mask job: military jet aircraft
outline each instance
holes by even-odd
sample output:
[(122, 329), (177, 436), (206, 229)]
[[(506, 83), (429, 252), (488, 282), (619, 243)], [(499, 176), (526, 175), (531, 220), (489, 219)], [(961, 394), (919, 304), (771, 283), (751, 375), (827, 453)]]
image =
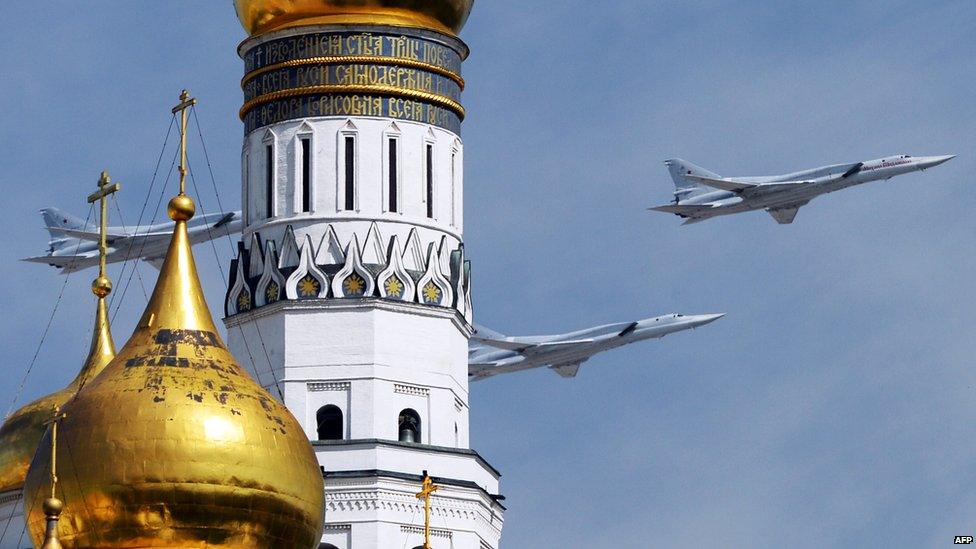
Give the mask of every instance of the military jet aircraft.
[(564, 334), (545, 336), (509, 337), (479, 326), (469, 342), (469, 380), (475, 381), (501, 374), (546, 366), (565, 378), (575, 377), (581, 364), (596, 354), (614, 348), (648, 339), (660, 338), (672, 333), (705, 325), (721, 318), (725, 314), (684, 315), (679, 314), (670, 314), (638, 321), (604, 325)]
[[(99, 260), (99, 229), (96, 223), (90, 223), (56, 208), (45, 208), (40, 211), (50, 236), (48, 255), (26, 258), (22, 261), (47, 264), (59, 268), (64, 274), (97, 265)], [(108, 228), (107, 243), (109, 248), (107, 259), (109, 263), (141, 258), (155, 267), (160, 267), (172, 236), (173, 221), (125, 229), (117, 226)], [(217, 237), (242, 232), (241, 211), (225, 213), (200, 214), (188, 222), (188, 230), (191, 243), (201, 243)]]
[(860, 162), (832, 165), (776, 176), (723, 177), (681, 159), (672, 159), (665, 161), (675, 185), (674, 200), (671, 204), (650, 208), (651, 210), (671, 213), (685, 219), (684, 224), (696, 223), (713, 217), (755, 210), (764, 209), (780, 224), (792, 223), (799, 209), (815, 197), (856, 185), (892, 177), (937, 166), (951, 159), (955, 155), (913, 157), (908, 154)]

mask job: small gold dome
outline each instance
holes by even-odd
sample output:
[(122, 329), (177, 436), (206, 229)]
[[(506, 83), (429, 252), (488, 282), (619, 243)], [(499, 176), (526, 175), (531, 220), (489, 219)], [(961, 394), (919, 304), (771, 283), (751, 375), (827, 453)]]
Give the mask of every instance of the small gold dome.
[[(67, 547), (131, 548), (136, 547), (206, 548), (316, 548), (324, 523), (324, 489), (322, 475), (312, 448), (297, 420), (240, 367), (219, 336), (201, 290), (185, 221), (176, 220), (173, 237), (149, 303), (131, 338), (102, 372), (65, 406), (57, 438), (58, 495), (66, 504), (58, 526), (60, 541)], [(44, 539), (45, 521), (41, 501), (50, 495), (51, 438), (46, 434), (32, 462), (24, 489), (28, 528), (36, 546)]]
[(247, 32), (252, 36), (283, 28), (314, 24), (373, 24), (424, 28), (457, 36), (465, 23), (473, 6), (474, 0), (235, 0), (238, 17)]
[(46, 424), (52, 417), (56, 406), (63, 407), (79, 390), (83, 386), (101, 372), (116, 354), (109, 326), (107, 307), (104, 299), (98, 299), (94, 333), (88, 358), (77, 377), (64, 389), (33, 401), (12, 414), (0, 428), (0, 492), (22, 488), (32, 458), (47, 428)]

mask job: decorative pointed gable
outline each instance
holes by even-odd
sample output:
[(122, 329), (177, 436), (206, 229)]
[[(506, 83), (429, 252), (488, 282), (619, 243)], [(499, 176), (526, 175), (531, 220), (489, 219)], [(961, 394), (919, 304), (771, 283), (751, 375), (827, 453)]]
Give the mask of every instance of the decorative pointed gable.
[(322, 238), (316, 253), (316, 263), (320, 265), (341, 265), (345, 263), (345, 254), (342, 247), (339, 242), (333, 227), (330, 224)]
[(406, 245), (402, 258), (404, 267), (409, 270), (415, 272), (423, 272), (426, 266), (424, 252), (416, 229), (412, 228), (409, 233), (407, 238)]
[(452, 250), (447, 236), (442, 236), (438, 248), (438, 256), (440, 263), (440, 271), (447, 277), (451, 274), (451, 254)]
[(233, 276), (233, 283), (229, 292), (227, 302), (225, 306), (226, 313), (230, 316), (251, 310), (253, 303), (252, 295), (247, 280), (246, 271), (244, 266), (247, 259), (247, 253), (243, 246), (239, 244), (238, 249), (238, 256), (234, 263), (236, 267)]
[(368, 297), (374, 295), (375, 285), (372, 276), (362, 263), (357, 238), (355, 234), (346, 249), (346, 261), (343, 267), (334, 277), (332, 283), (333, 295), (338, 298), (345, 298)]
[(388, 261), (387, 266), (377, 277), (378, 291), (380, 296), (387, 299), (393, 299), (405, 301), (413, 301), (415, 294), (415, 283), (403, 265), (401, 248), (397, 236), (393, 236), (389, 245), (387, 255)]
[(367, 265), (386, 265), (383, 241), (376, 222), (372, 222), (362, 249), (362, 262)]
[(455, 250), (451, 251), (450, 256), (450, 279), (454, 292), (454, 301), (453, 305), (463, 315), (465, 312), (464, 289), (463, 252), (463, 245), (461, 245)]
[(283, 270), (295, 267), (299, 264), (299, 254), (298, 245), (293, 228), (290, 224), (286, 228), (280, 249), (281, 250), (278, 265), (279, 269)]
[(260, 277), (264, 270), (264, 256), (261, 245), (260, 237), (258, 233), (252, 233), (251, 242), (248, 252), (249, 257), (247, 273), (249, 279)]
[(464, 298), (465, 308), (463, 312), (465, 320), (470, 324), (473, 324), (473, 310), (471, 294), (471, 261), (465, 260), (463, 264), (464, 282)]
[(277, 256), (273, 240), (265, 243), (265, 254), (263, 262), (264, 270), (255, 288), (255, 302), (258, 307), (279, 301), (284, 296), (284, 290), (285, 280), (282, 274), (277, 267)]
[(286, 295), (289, 300), (304, 299), (327, 298), (329, 286), (327, 275), (316, 266), (312, 250), (311, 238), (307, 235), (301, 246), (297, 268), (291, 274), (285, 283)]
[(418, 291), (417, 301), (422, 304), (447, 307), (453, 303), (453, 289), (442, 273), (440, 267), (440, 261), (434, 243), (428, 245), (427, 268), (417, 285)]

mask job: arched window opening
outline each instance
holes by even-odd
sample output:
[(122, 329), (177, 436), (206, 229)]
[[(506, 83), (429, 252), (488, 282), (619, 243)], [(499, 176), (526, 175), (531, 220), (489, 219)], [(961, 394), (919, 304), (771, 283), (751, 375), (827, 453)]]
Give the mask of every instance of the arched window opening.
[(301, 157), (302, 198), (302, 212), (311, 212), (311, 177), (312, 173), (311, 154), (311, 137), (304, 137), (300, 139)]
[(328, 405), (319, 409), (316, 413), (318, 440), (343, 440), (343, 415), (341, 410), (335, 405)]
[(275, 156), (273, 144), (267, 144), (265, 147), (265, 218), (269, 219), (274, 216), (275, 207), (274, 202), (274, 166)]
[(395, 213), (399, 211), (398, 196), (398, 191), (399, 187), (398, 180), (398, 139), (391, 136), (388, 140), (388, 203), (387, 211)]
[(426, 144), (426, 160), (425, 173), (427, 218), (434, 218), (434, 192), (433, 169), (433, 144)]
[(399, 413), (398, 423), (399, 441), (404, 442), (418, 443), (421, 442), (421, 420), (419, 414), (415, 411), (411, 409), (405, 409)]
[(355, 179), (356, 171), (355, 166), (356, 152), (355, 148), (356, 144), (355, 137), (351, 135), (345, 135), (343, 140), (344, 144), (344, 209), (348, 211), (355, 210), (356, 204), (355, 195), (356, 191), (355, 186)]

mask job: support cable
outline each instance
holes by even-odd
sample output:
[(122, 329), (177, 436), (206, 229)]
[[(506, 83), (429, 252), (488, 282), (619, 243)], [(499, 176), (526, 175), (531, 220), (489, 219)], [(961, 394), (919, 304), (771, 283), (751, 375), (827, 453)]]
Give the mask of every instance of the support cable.
[[(173, 160), (166, 178), (160, 190), (159, 196), (151, 219), (149, 223), (150, 228), (154, 224), (165, 193), (172, 175), (176, 160), (179, 155), (179, 149), (176, 149)], [(139, 235), (134, 235), (133, 240), (130, 244), (127, 254), (127, 261), (130, 257), (135, 263), (141, 259), (144, 252), (150, 230), (148, 227), (137, 252), (136, 256), (128, 256), (134, 243), (134, 239)], [(114, 312), (111, 319), (114, 322), (116, 316), (121, 308), (123, 299), (132, 280), (135, 269), (135, 266), (133, 266), (122, 290), (117, 297), (119, 303)], [(113, 294), (109, 302), (110, 307), (116, 299), (116, 294)], [(147, 194), (146, 202), (149, 200), (149, 195)]]
[[(59, 292), (54, 306), (45, 328), (39, 341), (32, 358), (26, 370), (22, 380), (7, 410), (4, 415), (4, 421), (8, 419), (21, 395), (30, 374), (34, 366), (48, 334), (61, 302), (67, 285), (70, 278), (71, 271), (67, 271), (64, 281)], [(94, 206), (92, 205), (89, 209), (88, 213), (86, 217), (85, 226), (87, 226), (92, 214)], [(76, 256), (82, 241), (79, 239), (75, 252)], [(66, 268), (71, 268), (74, 264), (69, 264)]]
[[(283, 392), (274, 370), (274, 367), (257, 322), (252, 320), (254, 326), (258, 335), (261, 346), (268, 362), (270, 371), (277, 391), (282, 402), (284, 401)], [(225, 288), (228, 282), (223, 270), (221, 260), (215, 244), (209, 223), (207, 226), (208, 238)], [(242, 326), (238, 325), (241, 334), (241, 338), (251, 362), (256, 378), (260, 375)], [(195, 180), (194, 172), (190, 166), (189, 157), (187, 157), (187, 165), (191, 183), (202, 211), (204, 207), (201, 200), (201, 194)], [(214, 187), (215, 193), (219, 197), (215, 182)], [(221, 208), (220, 215), (226, 215)], [(218, 197), (218, 207), (222, 208)], [(230, 240), (231, 238), (229, 232), (226, 237)], [(231, 240), (232, 248), (233, 250), (233, 241)]]
[[(147, 302), (149, 298), (144, 279), (143, 278), (139, 269), (138, 259), (133, 262), (133, 269), (139, 280), (140, 286)], [(119, 201), (112, 195), (112, 201), (115, 206), (118, 216), (120, 225), (124, 233), (127, 231), (122, 211), (119, 205)], [(123, 263), (123, 268), (125, 267), (125, 263)]]
[[(172, 117), (165, 136), (163, 145), (160, 151), (142, 207), (135, 225), (136, 229), (140, 226), (144, 218), (147, 206), (157, 180), (158, 172), (170, 137), (172, 133), (172, 129), (175, 123), (175, 113)], [(124, 277), (126, 267), (132, 258), (131, 254), (135, 240), (134, 238), (129, 241), (119, 278), (120, 282)], [(110, 310), (115, 298), (115, 294), (110, 299), (109, 306)], [(170, 171), (171, 174), (173, 168), (171, 164)], [(137, 257), (134, 262), (138, 262), (139, 258)], [(167, 182), (170, 176), (167, 175)], [(153, 220), (156, 214), (154, 212)]]
[[(212, 166), (202, 133), (202, 129), (194, 106), (190, 110), (196, 125), (202, 148), (209, 172), (219, 211), (222, 216), (226, 214), (221, 201)], [(260, 344), (268, 362), (270, 372), (280, 399), (284, 402), (283, 392), (268, 351), (259, 325), (255, 319), (250, 320), (258, 336)], [(238, 324), (238, 329), (241, 335), (241, 339), (250, 358), (256, 377), (260, 375), (248, 344), (242, 325)], [(212, 248), (225, 285), (227, 284), (220, 262), (215, 245), (211, 239)], [(226, 235), (232, 255), (236, 252), (236, 248), (229, 232)], [(200, 193), (196, 185), (192, 170), (190, 170), (191, 179), (196, 193), (200, 197)], [(208, 226), (208, 236), (210, 230)]]
[[(4, 415), (4, 422), (8, 419), (12, 412), (20, 397), (45, 341), (51, 327), (64, 294), (67, 285), (70, 278), (71, 270), (65, 274), (65, 278), (56, 300), (54, 307), (32, 358), (26, 370), (23, 378), (7, 410)], [(2, 533), (0, 533), (0, 543), (4, 539), (14, 515), (14, 510), (11, 508), (10, 515), (7, 520)], [(84, 226), (87, 226), (91, 218), (94, 208), (94, 203), (92, 203), (87, 214)], [(26, 529), (28, 513), (24, 512), (24, 517), (25, 525), (17, 544), (19, 547)], [(75, 251), (76, 256), (82, 242), (79, 238)], [(32, 502), (31, 511), (35, 502)]]

